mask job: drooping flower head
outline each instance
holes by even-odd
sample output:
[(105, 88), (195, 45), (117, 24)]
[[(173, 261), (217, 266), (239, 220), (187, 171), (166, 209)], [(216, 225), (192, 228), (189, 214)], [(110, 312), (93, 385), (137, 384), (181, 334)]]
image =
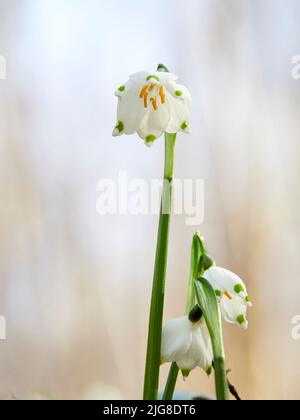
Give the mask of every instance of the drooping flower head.
[(212, 285), (219, 300), (222, 315), (225, 321), (239, 326), (245, 329), (248, 327), (248, 322), (246, 316), (247, 308), (252, 306), (249, 296), (248, 296), (246, 287), (243, 281), (237, 275), (230, 271), (220, 267), (213, 266), (204, 273), (203, 277)]
[(189, 119), (189, 109), (191, 101), (191, 95), (185, 86), (176, 83), (177, 77), (172, 73), (165, 71), (159, 71), (153, 72), (141, 71), (130, 76), (127, 82), (119, 87), (115, 93), (118, 98), (117, 123), (113, 132), (113, 136), (119, 136), (123, 134), (131, 134), (136, 133), (145, 141), (146, 145), (152, 145), (155, 140), (165, 133), (190, 132)]
[(213, 355), (211, 340), (205, 321), (203, 317), (192, 320), (190, 316), (185, 316), (183, 317), (174, 319), (169, 321), (164, 325), (162, 333), (162, 344), (161, 355), (162, 363), (171, 362), (176, 362), (177, 366), (182, 372), (184, 377), (187, 377), (190, 372), (198, 366), (204, 370), (209, 375), (212, 369)]

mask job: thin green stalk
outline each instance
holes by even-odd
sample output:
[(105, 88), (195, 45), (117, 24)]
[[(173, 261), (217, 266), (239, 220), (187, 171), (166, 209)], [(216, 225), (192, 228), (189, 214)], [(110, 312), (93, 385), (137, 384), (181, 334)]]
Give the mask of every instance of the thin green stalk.
[(216, 394), (217, 400), (227, 400), (229, 399), (228, 390), (228, 382), (225, 365), (225, 359), (224, 357), (214, 358), (215, 381), (216, 389)]
[(148, 340), (144, 386), (144, 400), (157, 400), (158, 396), (159, 379), (159, 375), (161, 360), (161, 346), (162, 328), (166, 273), (167, 265), (168, 247), (169, 239), (170, 221), (172, 201), (172, 184), (174, 168), (174, 155), (176, 139), (176, 134), (165, 134), (165, 156), (164, 179), (160, 217), (158, 233), (156, 255), (154, 272), (149, 324)]
[(179, 372), (179, 369), (175, 361), (171, 365), (167, 381), (163, 395), (162, 400), (167, 401), (171, 401), (173, 398), (173, 396), (175, 389)]

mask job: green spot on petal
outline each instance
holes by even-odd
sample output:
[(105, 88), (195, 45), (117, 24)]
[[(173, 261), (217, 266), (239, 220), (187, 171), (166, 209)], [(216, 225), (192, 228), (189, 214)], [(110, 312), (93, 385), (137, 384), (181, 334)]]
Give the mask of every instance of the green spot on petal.
[(246, 320), (243, 314), (242, 314), (238, 316), (236, 320), (238, 323), (238, 324), (242, 325), (246, 323)]
[(240, 284), (236, 284), (234, 288), (235, 293), (240, 294), (242, 292), (244, 292), (244, 287)]
[(190, 370), (186, 369), (182, 369), (181, 371), (184, 379), (188, 378), (189, 374), (190, 374)]
[(246, 296), (245, 301), (248, 303), (252, 302), (251, 301), (250, 296)]
[(206, 373), (209, 377), (211, 375), (212, 371), (212, 366), (210, 366), (206, 371)]
[(223, 293), (219, 290), (215, 290), (215, 293), (217, 297), (221, 298), (222, 294)]
[(188, 127), (189, 125), (186, 121), (182, 123), (181, 128), (182, 130), (186, 130)]
[(154, 75), (149, 75), (146, 79), (147, 83), (150, 79), (154, 79), (159, 82), (160, 80), (158, 76)]
[(175, 94), (177, 97), (181, 97), (183, 94), (183, 92), (178, 90), (176, 92), (175, 90)]
[(148, 135), (146, 138), (146, 142), (147, 144), (152, 143), (156, 140), (156, 137), (153, 135)]
[(121, 85), (118, 89), (118, 91), (123, 92), (125, 91), (126, 87), (122, 85), (122, 87)]
[(116, 125), (116, 127), (115, 128), (120, 132), (118, 133), (122, 133), (123, 132), (125, 127), (123, 122), (121, 121), (119, 121)]

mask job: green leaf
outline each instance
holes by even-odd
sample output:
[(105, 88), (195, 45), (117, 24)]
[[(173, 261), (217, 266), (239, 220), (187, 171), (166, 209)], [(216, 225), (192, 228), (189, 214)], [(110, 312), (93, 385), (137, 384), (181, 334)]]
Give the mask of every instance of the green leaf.
[(222, 330), (221, 315), (218, 301), (214, 290), (210, 283), (204, 278), (195, 279), (195, 291), (198, 304), (202, 311), (211, 337), (214, 356), (214, 361), (216, 385), (217, 400), (228, 400), (228, 385), (225, 364), (225, 359), (222, 334)]
[(202, 311), (206, 321), (207, 326), (209, 330), (212, 340), (213, 346), (217, 353), (217, 357), (224, 357), (222, 341), (221, 316), (218, 301), (214, 290), (210, 283), (204, 278), (200, 278), (195, 281), (195, 288), (197, 301)]
[(193, 237), (191, 252), (190, 271), (188, 285), (187, 297), (186, 310), (186, 314), (188, 314), (195, 304), (196, 301), (195, 294), (194, 280), (198, 277), (198, 272), (199, 262), (201, 254), (201, 243), (200, 236), (197, 232)]
[(203, 258), (203, 267), (205, 271), (212, 267), (214, 264), (214, 263), (213, 259), (206, 254), (204, 254), (202, 258)]

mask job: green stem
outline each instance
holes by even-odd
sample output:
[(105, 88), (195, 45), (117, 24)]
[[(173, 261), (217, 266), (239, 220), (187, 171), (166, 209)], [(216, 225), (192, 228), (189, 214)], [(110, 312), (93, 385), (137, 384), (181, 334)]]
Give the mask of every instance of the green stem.
[(159, 378), (161, 351), (162, 326), (163, 316), (164, 298), (169, 236), (172, 199), (172, 185), (174, 166), (174, 155), (176, 139), (176, 134), (165, 134), (165, 157), (164, 180), (162, 196), (162, 201), (158, 234), (153, 284), (149, 324), (147, 353), (145, 370), (144, 393), (144, 400), (157, 400), (158, 396)]
[(214, 358), (215, 379), (217, 400), (227, 400), (229, 399), (228, 390), (228, 383), (225, 365), (225, 361), (224, 357)]
[[(221, 316), (219, 312), (220, 321), (219, 327), (215, 326), (213, 329), (210, 323), (207, 323), (210, 334), (211, 335), (213, 352), (214, 356), (214, 364), (215, 378), (216, 396), (217, 400), (229, 400), (229, 391), (228, 382), (225, 364), (225, 356), (222, 329)], [(217, 306), (219, 311), (220, 311), (219, 306)]]
[(162, 400), (169, 401), (173, 400), (173, 396), (175, 389), (179, 372), (179, 369), (175, 361), (171, 365), (167, 381), (163, 395)]

